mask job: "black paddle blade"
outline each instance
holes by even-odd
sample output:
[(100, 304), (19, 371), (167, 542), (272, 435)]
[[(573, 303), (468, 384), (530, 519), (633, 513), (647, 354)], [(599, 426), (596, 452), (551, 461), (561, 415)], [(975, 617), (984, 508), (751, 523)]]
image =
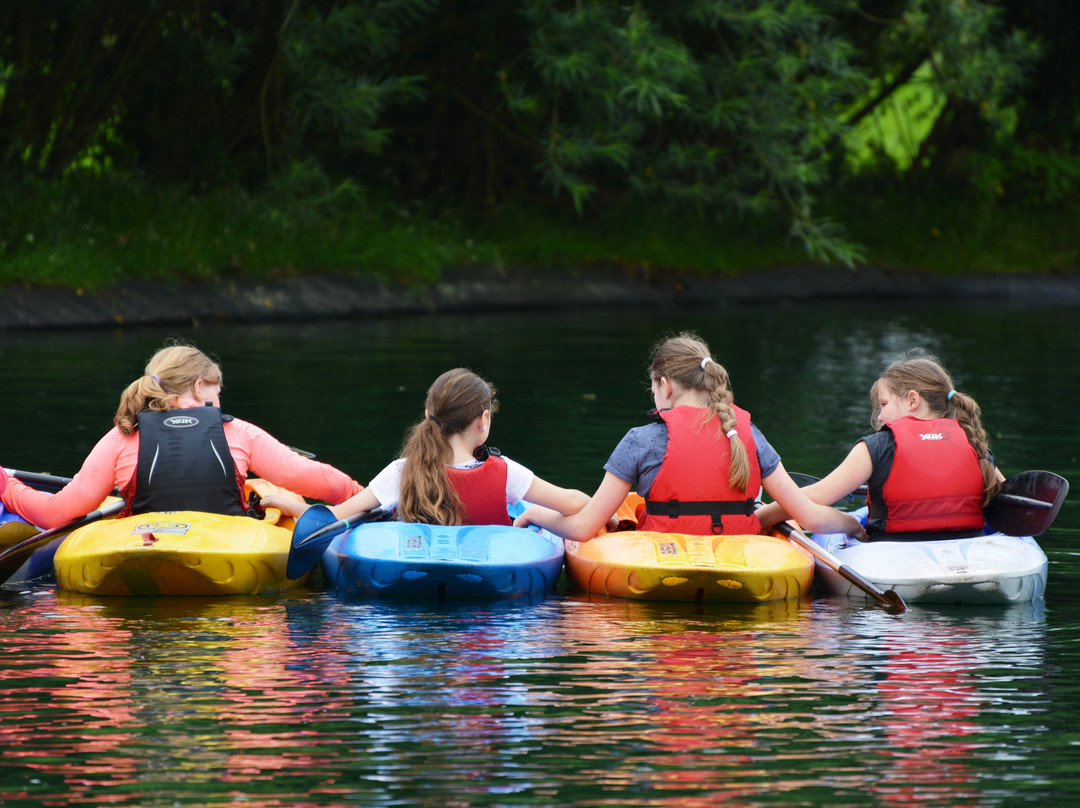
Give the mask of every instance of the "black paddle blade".
[(996, 531), (1007, 535), (1020, 536), (1037, 536), (1043, 533), (1052, 525), (1068, 493), (1069, 485), (1065, 478), (1048, 471), (1026, 471), (1010, 477), (1003, 483), (1001, 491), (984, 510), (985, 521)]
[[(291, 580), (296, 580), (315, 567), (335, 535), (341, 531), (323, 530), (328, 527), (339, 523), (330, 508), (324, 505), (311, 505), (297, 520), (294, 529), (286, 569), (286, 576)], [(345, 529), (346, 523), (340, 521), (340, 529)]]

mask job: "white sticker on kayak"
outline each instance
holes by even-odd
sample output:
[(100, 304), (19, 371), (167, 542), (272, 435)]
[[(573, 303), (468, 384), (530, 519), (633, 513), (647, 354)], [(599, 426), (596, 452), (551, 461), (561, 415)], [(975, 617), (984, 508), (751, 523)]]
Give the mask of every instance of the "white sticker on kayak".
[(185, 535), (191, 528), (191, 523), (165, 522), (151, 522), (137, 525), (132, 531), (132, 535), (137, 535), (147, 533), (166, 533), (180, 535)]

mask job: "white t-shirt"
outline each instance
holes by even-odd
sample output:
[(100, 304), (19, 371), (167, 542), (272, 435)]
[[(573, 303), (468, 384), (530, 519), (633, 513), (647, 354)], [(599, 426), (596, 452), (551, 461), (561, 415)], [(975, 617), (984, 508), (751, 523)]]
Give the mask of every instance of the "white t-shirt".
[[(401, 480), (405, 459), (399, 458), (387, 466), (371, 480), (368, 488), (385, 510), (396, 509), (400, 501)], [(501, 456), (507, 465), (506, 498), (507, 505), (515, 505), (523, 499), (531, 486), (535, 476), (532, 471), (507, 457)], [(481, 465), (480, 460), (462, 464), (453, 464), (451, 468), (468, 469)]]

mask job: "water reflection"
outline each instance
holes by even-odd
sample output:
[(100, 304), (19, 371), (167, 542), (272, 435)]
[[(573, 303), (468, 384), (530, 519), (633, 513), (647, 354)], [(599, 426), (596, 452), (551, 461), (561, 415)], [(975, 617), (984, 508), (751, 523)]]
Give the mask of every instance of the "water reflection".
[[(754, 605), (663, 604), (561, 594), (524, 600), (459, 603), (345, 596), (319, 589), (264, 599), (105, 599), (51, 592), (0, 593), (0, 804), (251, 805), (805, 805), (1072, 805), (1080, 793), (1073, 776), (1079, 692), (1069, 674), (1080, 662), (1080, 615), (1070, 585), (1080, 572), (1080, 521), (1071, 500), (1042, 542), (1051, 561), (1046, 603), (991, 609), (914, 608), (894, 616), (865, 603), (807, 598)], [(494, 443), (553, 482), (593, 490), (609, 451), (649, 406), (643, 371), (649, 345), (666, 331), (695, 327), (730, 369), (737, 395), (795, 471), (824, 472), (868, 429), (867, 390), (885, 360), (916, 343), (942, 355), (959, 383), (979, 399), (997, 456), (1006, 472), (1045, 467), (1074, 478), (1079, 468), (1074, 420), (1065, 408), (1080, 388), (1072, 360), (1072, 312), (877, 306), (747, 308), (626, 316), (610, 313), (418, 318), (305, 327), (201, 328), (187, 335), (223, 358), (227, 408), (366, 479), (395, 453), (431, 379), (451, 365), (469, 365), (493, 379), (501, 394)], [(37, 427), (4, 432), (4, 465), (70, 475), (109, 423), (119, 392), (166, 335), (148, 331), (84, 335), (0, 335), (0, 356), (8, 369), (0, 417)], [(93, 377), (74, 409), (67, 394), (72, 366)], [(1055, 368), (1054, 395), (1046, 395), (1044, 368)]]
[(770, 795), (818, 804), (822, 795), (877, 804), (984, 804), (985, 781), (1005, 787), (992, 759), (1030, 754), (1008, 733), (1013, 713), (1035, 716), (1046, 710), (1045, 694), (1024, 689), (1042, 674), (1045, 618), (1041, 605), (951, 614), (914, 610), (900, 617), (838, 601), (796, 600), (708, 610), (582, 596), (518, 602), (451, 604), (339, 599), (326, 593), (284, 599), (99, 599), (60, 593), (24, 602), (5, 624), (0, 660), (8, 674), (1, 697), (7, 769), (0, 797), (82, 800), (108, 791), (118, 804), (151, 804), (147, 782), (171, 790), (177, 804), (199, 804), (232, 788), (280, 795), (257, 804), (286, 804), (282, 793), (305, 793), (311, 804), (408, 801), (454, 795), (471, 804), (497, 804), (510, 797), (527, 804), (667, 805), (758, 804)]

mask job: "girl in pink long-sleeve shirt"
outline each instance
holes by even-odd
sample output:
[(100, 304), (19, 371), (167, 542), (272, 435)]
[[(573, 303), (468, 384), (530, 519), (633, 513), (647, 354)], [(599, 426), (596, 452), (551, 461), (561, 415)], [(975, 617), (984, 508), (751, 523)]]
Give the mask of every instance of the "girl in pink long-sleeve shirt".
[[(0, 497), (6, 507), (42, 529), (60, 526), (99, 507), (114, 488), (118, 488), (131, 505), (139, 453), (138, 413), (149, 410), (157, 411), (211, 405), (219, 408), (222, 377), (219, 365), (193, 346), (178, 344), (160, 349), (146, 365), (144, 376), (132, 383), (122, 394), (114, 428), (99, 440), (72, 481), (56, 494), (38, 491), (13, 478), (0, 479)], [(336, 468), (303, 457), (254, 424), (235, 418), (224, 422), (223, 430), (239, 481), (251, 473), (303, 496), (337, 504), (364, 490), (360, 484)]]

